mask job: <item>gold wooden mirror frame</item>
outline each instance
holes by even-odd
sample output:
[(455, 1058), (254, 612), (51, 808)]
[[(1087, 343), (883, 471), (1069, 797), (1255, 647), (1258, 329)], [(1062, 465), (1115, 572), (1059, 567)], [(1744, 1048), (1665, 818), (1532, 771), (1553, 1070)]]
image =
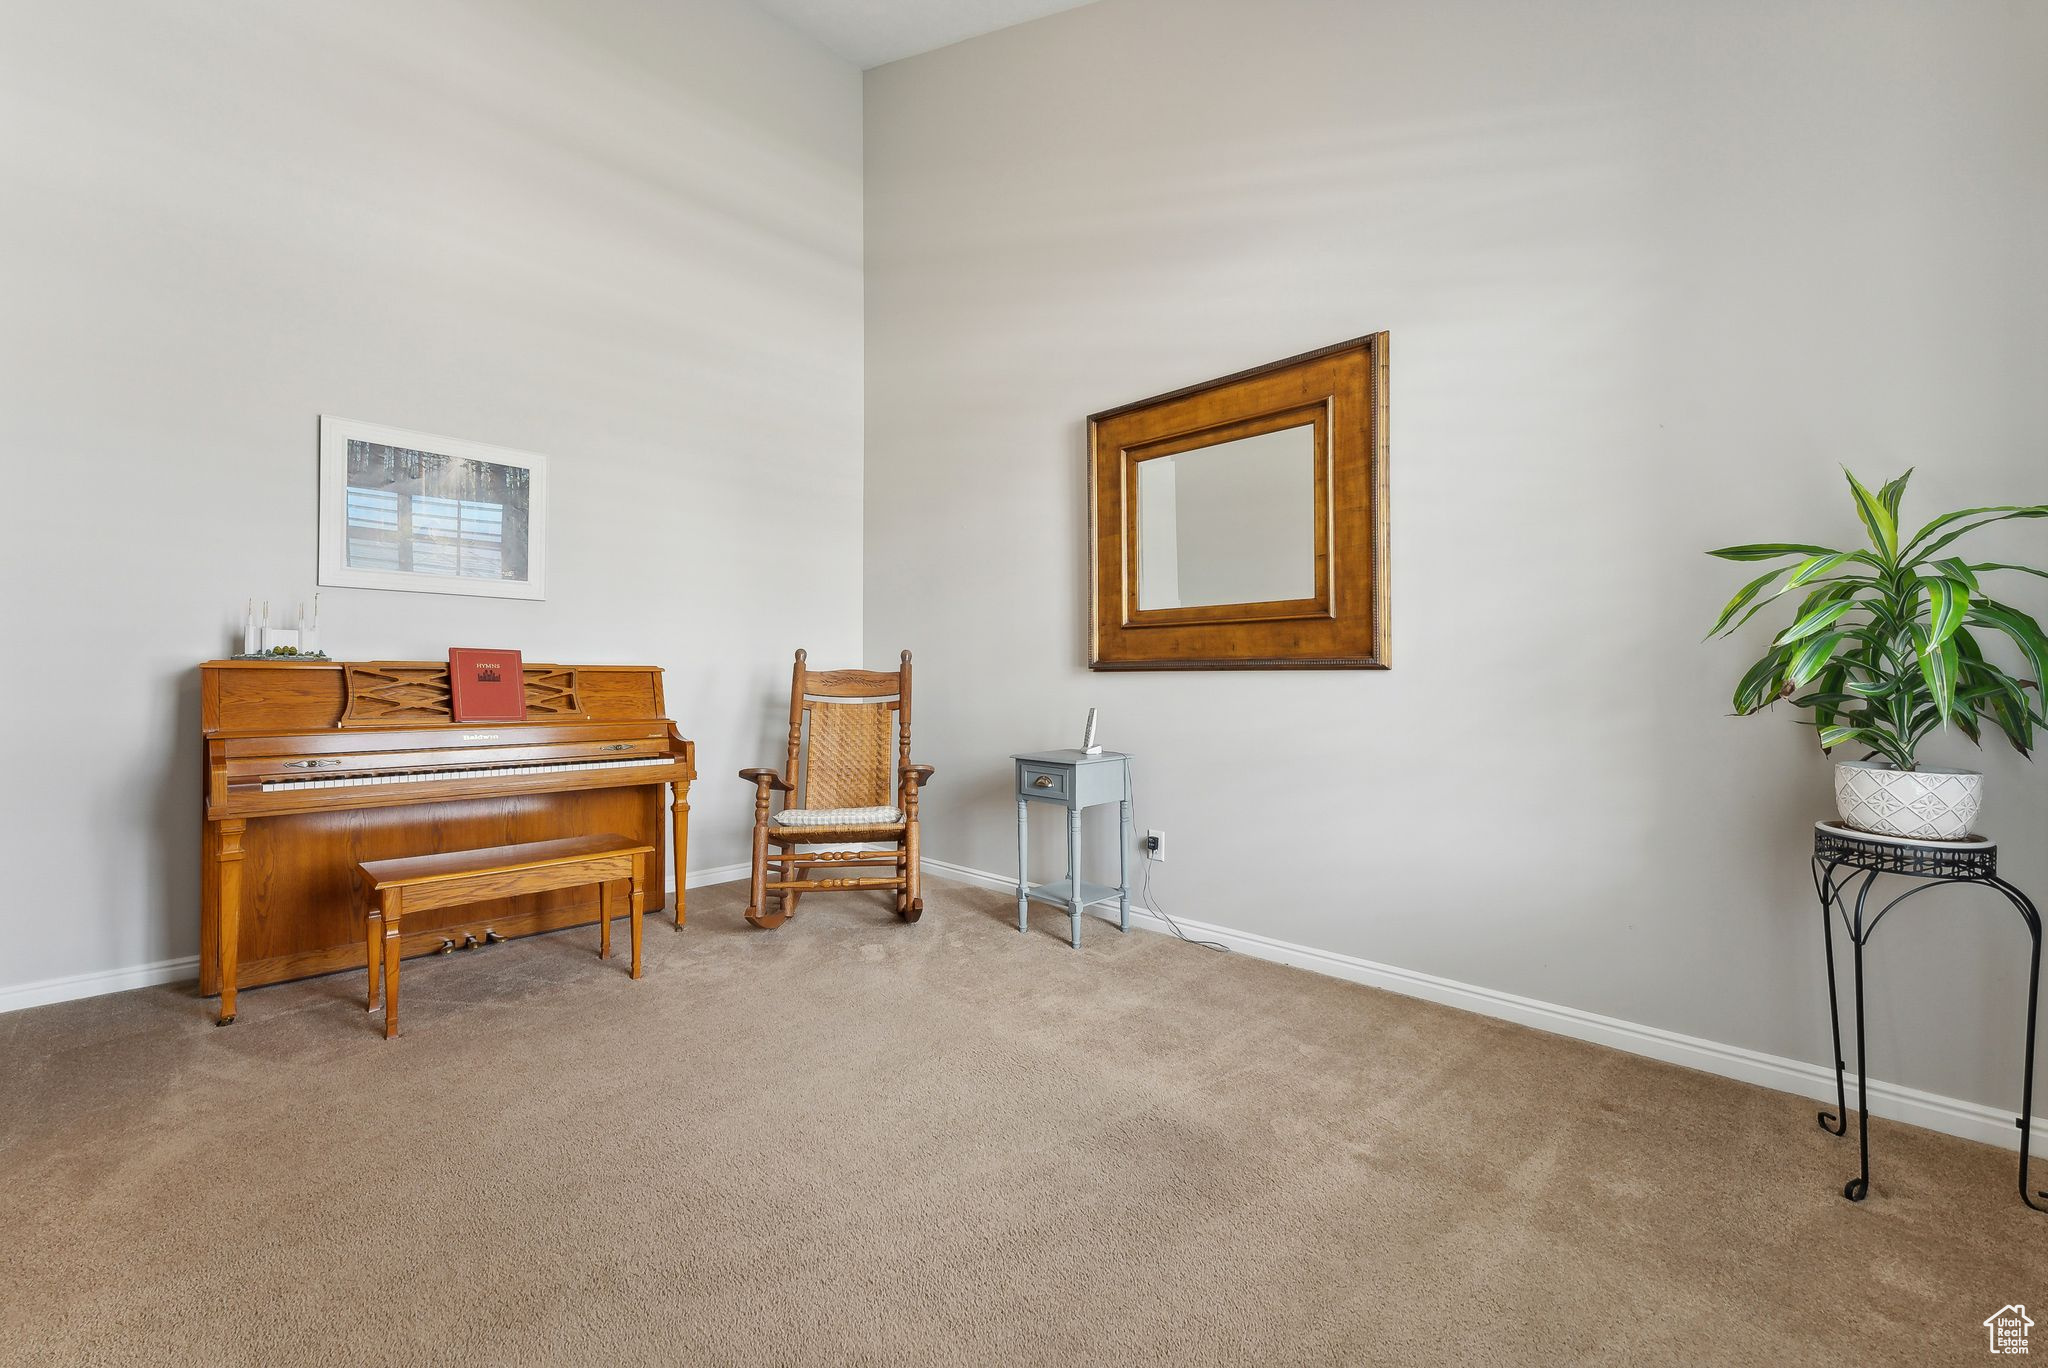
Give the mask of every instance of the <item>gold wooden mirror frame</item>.
[[(1091, 668), (1101, 670), (1281, 668), (1387, 668), (1389, 594), (1387, 536), (1387, 333), (1381, 332), (1090, 416)], [(1314, 593), (1307, 598), (1149, 608), (1139, 605), (1137, 475), (1142, 462), (1296, 427), (1310, 427), (1314, 436)]]

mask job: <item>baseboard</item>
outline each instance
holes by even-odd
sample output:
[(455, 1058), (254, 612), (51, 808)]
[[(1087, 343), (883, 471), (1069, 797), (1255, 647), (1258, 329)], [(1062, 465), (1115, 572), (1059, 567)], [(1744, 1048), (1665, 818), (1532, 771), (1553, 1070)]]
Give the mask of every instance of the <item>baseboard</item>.
[(139, 965), (48, 979), (0, 988), (0, 1013), (139, 988), (194, 979), (198, 971), (198, 956), (186, 956)]
[(739, 862), (723, 866), (691, 870), (687, 876), (686, 887), (691, 889), (730, 882), (750, 877), (751, 872), (750, 862)]
[[(185, 957), (0, 987), (0, 1013), (99, 995), (196, 979), (198, 971), (198, 956)], [(746, 878), (750, 872), (750, 864), (742, 863), (689, 871), (685, 885), (691, 889)]]
[[(1606, 1016), (1204, 922), (1174, 918), (1190, 937), (1215, 941), (1238, 952), (1647, 1057), (1832, 1104), (1835, 1099), (1834, 1070), (1819, 1063), (1782, 1057)], [(2006, 1148), (2018, 1149), (2018, 1129), (2014, 1112), (1871, 1079), (1869, 1101), (1871, 1114)], [(921, 861), (926, 871), (990, 889), (1014, 894), (1016, 878), (926, 857)], [(1165, 919), (1133, 902), (1133, 925), (1152, 931), (1172, 934)], [(2033, 1127), (2035, 1153), (2048, 1152), (2048, 1119), (2037, 1114)]]

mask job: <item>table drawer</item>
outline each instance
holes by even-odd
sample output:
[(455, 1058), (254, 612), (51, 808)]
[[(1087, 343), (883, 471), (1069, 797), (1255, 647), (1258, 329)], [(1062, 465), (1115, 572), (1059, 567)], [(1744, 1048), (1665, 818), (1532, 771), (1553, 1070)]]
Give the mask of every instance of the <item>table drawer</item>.
[(1070, 799), (1070, 779), (1072, 771), (1068, 768), (1021, 762), (1018, 767), (1018, 792), (1020, 797), (1065, 802)]

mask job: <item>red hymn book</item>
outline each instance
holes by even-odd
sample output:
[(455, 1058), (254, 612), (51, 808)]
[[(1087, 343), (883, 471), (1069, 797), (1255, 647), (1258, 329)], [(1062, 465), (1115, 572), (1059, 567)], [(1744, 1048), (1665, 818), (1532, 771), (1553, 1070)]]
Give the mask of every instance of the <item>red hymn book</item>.
[(522, 658), (520, 651), (471, 648), (450, 648), (449, 661), (451, 716), (456, 723), (524, 721), (525, 705)]

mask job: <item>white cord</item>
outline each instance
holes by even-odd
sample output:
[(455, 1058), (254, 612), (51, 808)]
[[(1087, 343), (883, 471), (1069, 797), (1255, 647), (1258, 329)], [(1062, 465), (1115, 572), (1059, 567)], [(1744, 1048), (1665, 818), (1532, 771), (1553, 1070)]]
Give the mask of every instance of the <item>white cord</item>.
[[(1143, 903), (1146, 909), (1164, 921), (1178, 938), (1185, 942), (1225, 953), (1229, 953), (1229, 947), (1219, 942), (1190, 937), (1158, 904), (1151, 885), (1152, 867), (1156, 862), (1149, 858), (1149, 848), (1141, 847), (1139, 853), (1144, 865), (1142, 889)], [(1132, 813), (1132, 828), (1134, 832), (1141, 827), (1136, 818), (1137, 810), (1134, 791), (1134, 763), (1132, 757), (1125, 755), (1125, 799)]]

